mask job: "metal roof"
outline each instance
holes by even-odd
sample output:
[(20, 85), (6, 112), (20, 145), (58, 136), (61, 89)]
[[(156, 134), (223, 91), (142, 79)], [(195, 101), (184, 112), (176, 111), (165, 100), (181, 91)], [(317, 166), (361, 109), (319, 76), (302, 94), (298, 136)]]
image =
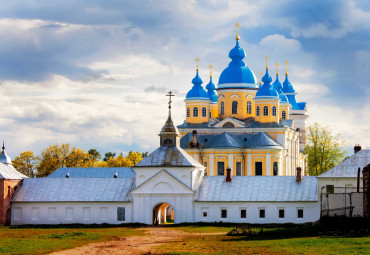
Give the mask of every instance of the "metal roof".
[(28, 177), (22, 174), (16, 170), (13, 166), (1, 163), (0, 164), (0, 179), (7, 179), (18, 180), (26, 178), (28, 178)]
[(319, 176), (318, 177), (318, 178), (323, 177), (344, 177), (342, 178), (351, 177), (357, 177), (358, 168), (361, 168), (360, 174), (362, 178), (362, 170), (366, 165), (370, 164), (370, 150), (361, 150), (350, 157), (346, 159), (331, 169), (324, 173)]
[(130, 201), (130, 192), (134, 183), (134, 178), (27, 178), (29, 179), (24, 179), (21, 187), (16, 193), (12, 200), (15, 202), (81, 202), (92, 201), (97, 202), (126, 201)]
[(301, 182), (296, 182), (296, 176), (233, 176), (231, 182), (225, 182), (225, 176), (206, 176), (197, 191), (196, 201), (207, 201), (250, 202), (254, 201), (261, 202), (293, 202), (304, 201), (311, 202), (318, 201), (318, 182), (316, 178), (312, 176), (303, 176)]
[(105, 168), (101, 167), (94, 167), (90, 168), (60, 168), (55, 171), (48, 176), (46, 177), (57, 178), (65, 178), (68, 173), (69, 173), (69, 178), (83, 178), (81, 177), (88, 178), (113, 178), (116, 173), (117, 173), (117, 178), (134, 178), (134, 173), (131, 169), (130, 167), (109, 167)]
[(135, 167), (159, 167), (163, 166), (170, 167), (189, 167), (193, 166), (204, 167), (200, 163), (193, 158), (182, 149), (176, 146), (177, 147), (160, 147), (146, 157), (138, 163)]

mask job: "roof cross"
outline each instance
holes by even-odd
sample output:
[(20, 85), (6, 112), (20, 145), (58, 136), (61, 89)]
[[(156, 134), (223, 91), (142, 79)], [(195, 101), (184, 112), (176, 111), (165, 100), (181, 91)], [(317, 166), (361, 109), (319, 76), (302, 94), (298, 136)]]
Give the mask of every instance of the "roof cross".
[(236, 39), (237, 40), (239, 40), (240, 39), (239, 34), (239, 29), (240, 25), (237, 21), (235, 25), (233, 25), (237, 28)]
[(209, 66), (210, 72), (210, 76), (212, 79), (212, 72), (213, 74), (212, 70), (213, 66), (214, 67), (211, 63)]
[(276, 73), (278, 76), (278, 66), (281, 65), (277, 62), (275, 63), (276, 67)]
[(268, 69), (268, 59), (270, 59), (267, 55), (264, 59), (266, 60), (266, 69)]
[(171, 108), (172, 99), (171, 101), (172, 98), (170, 97), (175, 96), (172, 91), (169, 91), (167, 95), (165, 96), (169, 96), (169, 104), (168, 102), (169, 105), (168, 107), (170, 111)]
[(259, 83), (261, 84), (262, 83), (261, 78), (262, 80), (261, 76), (262, 78), (262, 72), (257, 73), (260, 75), (260, 79)]
[(287, 67), (288, 61), (287, 60), (285, 61), (286, 67), (286, 71), (285, 75), (288, 75), (288, 68)]
[(197, 62), (196, 68), (196, 71), (199, 71), (199, 62), (200, 60), (197, 56), (196, 58), (197, 59), (193, 60)]

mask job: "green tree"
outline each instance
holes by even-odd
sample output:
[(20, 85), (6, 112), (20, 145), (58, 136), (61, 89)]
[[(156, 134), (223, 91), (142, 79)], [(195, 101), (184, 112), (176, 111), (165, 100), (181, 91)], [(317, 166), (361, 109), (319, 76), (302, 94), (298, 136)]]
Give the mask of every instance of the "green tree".
[(116, 154), (116, 153), (111, 152), (107, 152), (106, 154), (105, 152), (105, 156), (103, 160), (103, 161), (107, 161), (111, 158), (115, 158)]
[(96, 150), (98, 149), (91, 149), (87, 152), (94, 157), (93, 158), (94, 161), (97, 160), (101, 159), (101, 154)]
[(322, 126), (317, 123), (312, 124), (314, 125), (308, 127), (307, 145), (305, 149), (305, 154), (307, 155), (308, 171), (309, 175), (316, 176), (321, 174), (325, 172), (333, 167), (339, 163), (344, 159), (346, 152), (342, 149), (344, 145), (344, 141), (341, 140), (339, 134), (335, 135), (333, 134), (331, 129), (327, 126)]
[(33, 178), (35, 176), (36, 168), (38, 162), (38, 158), (33, 155), (35, 154), (31, 151), (25, 151), (27, 152), (23, 152), (13, 160), (13, 165), (17, 170), (18, 171), (29, 177)]

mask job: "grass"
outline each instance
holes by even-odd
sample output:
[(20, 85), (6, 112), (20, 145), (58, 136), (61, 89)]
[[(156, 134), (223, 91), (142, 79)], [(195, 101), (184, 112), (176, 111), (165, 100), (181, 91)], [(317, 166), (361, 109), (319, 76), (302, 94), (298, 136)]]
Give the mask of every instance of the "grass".
[(27, 227), (0, 227), (0, 254), (44, 254), (55, 251), (72, 248), (84, 245), (88, 243), (112, 240), (116, 237), (138, 236), (146, 234), (145, 232), (134, 228), (120, 227), (108, 227), (86, 226), (52, 226), (48, 227), (44, 226), (39, 227), (29, 226)]

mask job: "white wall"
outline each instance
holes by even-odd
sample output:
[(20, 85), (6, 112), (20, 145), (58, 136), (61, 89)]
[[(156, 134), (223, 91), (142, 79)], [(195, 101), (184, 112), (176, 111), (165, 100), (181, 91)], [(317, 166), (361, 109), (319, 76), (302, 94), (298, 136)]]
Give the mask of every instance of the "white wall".
[[(130, 202), (45, 202), (12, 202), (12, 214), (11, 225), (38, 224), (72, 224), (76, 223), (85, 224), (103, 224), (101, 223), (118, 224), (132, 222), (132, 217), (131, 213), (132, 211)], [(125, 207), (125, 221), (117, 221), (117, 207)]]
[[(320, 206), (319, 202), (283, 202), (279, 203), (275, 202), (258, 202), (260, 203), (252, 202), (195, 202), (195, 222), (218, 222), (249, 223), (255, 223), (259, 224), (270, 223), (297, 223), (314, 222), (320, 219)], [(278, 218), (278, 209), (285, 209), (285, 218)], [(227, 209), (227, 218), (221, 218), (221, 209)], [(246, 209), (246, 218), (240, 218), (240, 209)], [(259, 209), (265, 209), (265, 218), (259, 218)], [(298, 218), (297, 213), (298, 208), (304, 210), (303, 214), (303, 218)], [(207, 210), (208, 207), (208, 217), (203, 217), (203, 210)]]
[[(357, 177), (342, 177), (338, 178), (328, 177), (321, 177), (316, 179), (318, 179), (318, 182), (319, 194), (321, 194), (322, 188), (322, 187), (326, 187), (326, 185), (334, 185), (334, 187), (349, 187), (354, 188), (350, 190), (353, 192), (353, 190), (357, 188)], [(363, 181), (361, 176), (360, 181), (360, 188), (364, 187), (363, 186)], [(325, 188), (323, 190), (325, 193)]]

